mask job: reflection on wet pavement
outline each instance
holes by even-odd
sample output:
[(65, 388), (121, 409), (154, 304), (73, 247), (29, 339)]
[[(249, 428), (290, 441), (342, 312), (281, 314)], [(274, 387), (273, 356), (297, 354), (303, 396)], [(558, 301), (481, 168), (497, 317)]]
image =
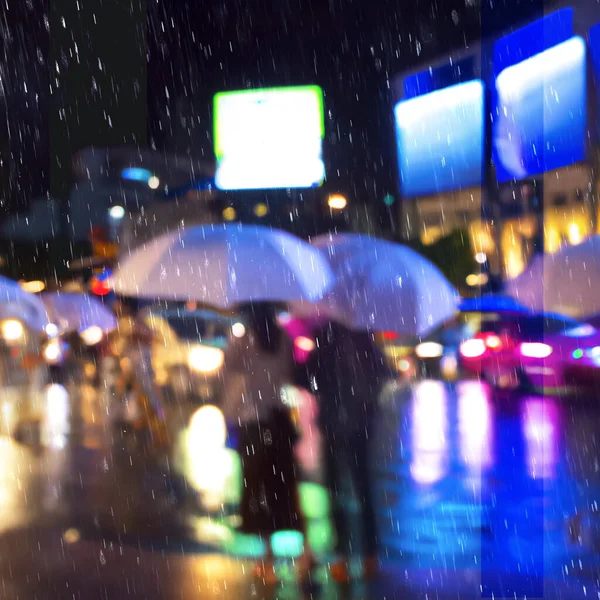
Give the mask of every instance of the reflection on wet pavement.
[[(584, 398), (560, 399), (510, 395), (496, 396), (479, 381), (462, 381), (450, 386), (434, 381), (424, 381), (397, 393), (396, 400), (383, 409), (374, 466), (376, 470), (387, 597), (423, 597), (429, 592), (499, 596), (542, 593), (547, 597), (560, 594), (569, 598), (592, 593), (600, 568), (597, 550), (600, 545), (598, 505), (600, 487), (597, 436), (598, 408)], [(242, 567), (205, 553), (210, 550), (240, 558), (259, 556), (264, 548), (258, 540), (236, 534), (235, 504), (239, 496), (239, 470), (234, 453), (226, 449), (222, 423), (208, 410), (196, 424), (205, 433), (193, 436), (192, 465), (156, 450), (144, 439), (120, 433), (110, 422), (110, 397), (86, 385), (69, 388), (45, 386), (37, 419), (39, 433), (18, 442), (8, 435), (18, 420), (18, 409), (9, 410), (10, 394), (3, 400), (5, 434), (0, 439), (0, 559), (8, 541), (21, 531), (27, 546), (44, 539), (44, 531), (59, 531), (63, 545), (79, 549), (83, 561), (88, 547), (101, 544), (107, 562), (138, 549), (169, 556), (204, 557), (199, 586), (217, 586), (207, 597), (218, 597), (246, 579)], [(316, 478), (302, 485), (302, 498), (309, 520), (309, 539), (318, 555), (326, 555), (333, 545), (327, 495)], [(176, 466), (188, 474), (188, 489), (225, 490), (209, 502), (210, 511), (202, 510), (195, 492), (182, 502)], [(280, 557), (297, 555), (301, 543), (293, 536), (283, 536), (274, 544)], [(314, 473), (314, 450), (306, 441), (300, 457), (307, 473)], [(197, 409), (178, 406), (176, 411), (189, 416)], [(164, 588), (157, 584), (156, 597), (168, 598)], [(228, 463), (217, 462), (216, 445)], [(289, 597), (296, 597), (297, 587), (292, 586)], [(315, 581), (327, 581), (322, 572)], [(252, 598), (250, 587), (242, 592)], [(138, 581), (138, 589), (150, 589)]]
[[(579, 573), (588, 577), (598, 572), (599, 562), (596, 556), (600, 519), (594, 519), (600, 487), (596, 434), (599, 408), (584, 398), (563, 399), (522, 396), (493, 396), (486, 385), (476, 381), (463, 381), (450, 388), (438, 382), (423, 381), (403, 397), (396, 422), (386, 421), (387, 427), (400, 430), (391, 453), (393, 459), (381, 472), (382, 498), (392, 505), (381, 511), (384, 539), (390, 557), (409, 567), (472, 571), (485, 594), (506, 597), (526, 594), (541, 597), (544, 593), (544, 578), (576, 582)], [(575, 522), (585, 521), (583, 540), (568, 534), (572, 517), (583, 511), (586, 517)]]

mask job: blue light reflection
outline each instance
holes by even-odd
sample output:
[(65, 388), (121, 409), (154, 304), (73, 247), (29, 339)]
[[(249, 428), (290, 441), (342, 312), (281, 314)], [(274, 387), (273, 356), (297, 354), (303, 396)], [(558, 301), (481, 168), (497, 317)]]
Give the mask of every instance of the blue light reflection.
[(146, 182), (152, 177), (152, 173), (146, 169), (134, 167), (135, 168), (127, 168), (122, 171), (121, 177), (126, 180), (141, 182)]

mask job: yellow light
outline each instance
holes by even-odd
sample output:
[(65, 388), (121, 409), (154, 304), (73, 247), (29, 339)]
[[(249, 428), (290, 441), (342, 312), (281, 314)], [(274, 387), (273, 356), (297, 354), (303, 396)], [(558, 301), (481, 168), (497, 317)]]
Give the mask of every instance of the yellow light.
[(84, 373), (86, 377), (90, 379), (94, 377), (95, 377), (97, 371), (95, 363), (86, 363), (84, 367)]
[(43, 291), (46, 287), (44, 282), (37, 280), (26, 282), (24, 281), (20, 282), (22, 289), (27, 292), (35, 294)]
[(560, 249), (561, 245), (561, 236), (559, 231), (556, 227), (552, 226), (548, 226), (546, 229), (546, 251), (551, 254), (555, 253)]
[(579, 245), (582, 241), (582, 236), (580, 228), (577, 223), (570, 223), (568, 230), (568, 234), (569, 242), (573, 245)]
[(312, 352), (315, 348), (315, 342), (311, 339), (307, 337), (303, 336), (298, 336), (300, 337), (295, 338), (294, 343), (296, 347), (305, 352)]
[(268, 206), (264, 203), (258, 203), (254, 208), (254, 214), (258, 217), (263, 217), (267, 215), (269, 211)]
[(206, 374), (213, 373), (222, 367), (224, 360), (224, 354), (221, 349), (204, 346), (197, 346), (190, 350), (188, 358), (188, 364), (191, 369), (200, 373), (204, 373)]
[(466, 277), (466, 284), (472, 287), (485, 285), (488, 281), (488, 275), (485, 273), (478, 274), (471, 274)]
[(43, 355), (46, 362), (50, 365), (55, 365), (59, 363), (61, 359), (63, 354), (61, 344), (59, 340), (55, 339), (49, 342), (45, 347), (43, 351)]
[(98, 344), (102, 339), (104, 335), (102, 329), (97, 326), (92, 326), (82, 331), (80, 335), (82, 339), (86, 345), (91, 346)]
[(432, 227), (424, 228), (424, 229), (421, 235), (421, 240), (424, 245), (431, 245), (438, 241), (445, 234), (441, 227)]
[(3, 339), (8, 342), (14, 342), (19, 340), (23, 337), (24, 333), (24, 329), (23, 325), (20, 321), (13, 319), (9, 319), (2, 322), (1, 327), (1, 331)]
[(236, 219), (237, 215), (236, 210), (232, 207), (227, 207), (222, 211), (222, 215), (225, 220), (228, 221), (232, 221)]
[(186, 477), (192, 487), (197, 490), (203, 492), (202, 504), (216, 509), (225, 500), (233, 466), (230, 451), (226, 449), (227, 432), (226, 423), (222, 413), (216, 406), (204, 406), (193, 414), (185, 436)]
[(147, 183), (149, 188), (153, 190), (157, 190), (160, 185), (160, 181), (158, 177), (153, 175), (149, 178)]
[(328, 201), (328, 205), (330, 209), (335, 210), (341, 210), (345, 209), (348, 203), (346, 198), (340, 194), (334, 194), (329, 196)]
[(69, 544), (73, 544), (79, 542), (81, 538), (81, 534), (77, 529), (73, 528), (69, 528), (64, 532), (63, 537), (64, 541)]
[(457, 360), (455, 356), (446, 356), (441, 360), (440, 366), (441, 372), (444, 377), (449, 380), (453, 380), (457, 377), (458, 373), (458, 364)]

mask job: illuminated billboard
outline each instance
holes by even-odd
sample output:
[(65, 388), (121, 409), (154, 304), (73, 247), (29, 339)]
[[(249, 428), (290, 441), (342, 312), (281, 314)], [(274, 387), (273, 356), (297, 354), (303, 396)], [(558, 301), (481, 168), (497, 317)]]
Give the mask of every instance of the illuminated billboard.
[(484, 84), (479, 80), (472, 80), (398, 102), (394, 110), (398, 158), (402, 193), (406, 198), (480, 185), (482, 181), (484, 148)]
[(495, 46), (494, 58), (496, 78), (495, 85), (495, 106), (493, 126), (493, 156), (498, 182), (526, 178), (543, 172), (567, 166), (585, 159), (587, 116), (587, 103), (586, 44), (582, 38), (572, 36), (572, 9), (563, 9), (499, 40)]
[(217, 187), (224, 190), (303, 188), (317, 187), (323, 183), (325, 171), (322, 153), (324, 129), (323, 94), (318, 86), (303, 86), (236, 91), (220, 93), (214, 96), (214, 142), (217, 167), (215, 182)]
[(590, 29), (589, 34), (589, 43), (593, 66), (594, 77), (596, 84), (596, 98), (597, 102), (596, 111), (596, 126), (597, 138), (600, 138), (600, 22)]

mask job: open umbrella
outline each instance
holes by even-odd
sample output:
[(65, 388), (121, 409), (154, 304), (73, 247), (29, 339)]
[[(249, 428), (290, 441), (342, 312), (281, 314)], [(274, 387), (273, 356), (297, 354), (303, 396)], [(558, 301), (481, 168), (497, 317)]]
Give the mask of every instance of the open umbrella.
[(46, 311), (51, 322), (58, 326), (60, 332), (83, 331), (91, 327), (97, 327), (106, 333), (117, 328), (117, 320), (114, 314), (100, 302), (96, 299), (85, 294), (57, 292), (48, 292), (41, 295)]
[(32, 330), (43, 331), (48, 323), (45, 308), (43, 303), (38, 296), (24, 291), (18, 283), (5, 277), (0, 276), (0, 320), (15, 319), (20, 321)]
[(457, 292), (438, 269), (428, 260), (413, 250), (403, 246), (365, 235), (351, 234), (322, 236), (312, 241), (328, 259), (337, 278), (336, 283), (321, 301), (315, 304), (296, 304), (293, 309), (300, 315), (316, 312), (334, 318), (352, 329), (366, 329), (395, 332), (406, 336), (420, 336), (455, 315), (459, 299)]
[(302, 300), (310, 302), (318, 300), (333, 283), (334, 277), (325, 257), (315, 248), (292, 235), (279, 230), (258, 226), (235, 224), (219, 224), (193, 227), (162, 236), (137, 249), (118, 267), (110, 281), (111, 288), (120, 295), (142, 298), (156, 298), (181, 301), (192, 300), (222, 308), (253, 301), (268, 301), (287, 302)]
[(533, 310), (557, 312), (579, 318), (600, 312), (600, 236), (593, 236), (576, 246), (565, 246), (554, 254), (537, 254), (522, 274), (506, 283), (507, 293)]

